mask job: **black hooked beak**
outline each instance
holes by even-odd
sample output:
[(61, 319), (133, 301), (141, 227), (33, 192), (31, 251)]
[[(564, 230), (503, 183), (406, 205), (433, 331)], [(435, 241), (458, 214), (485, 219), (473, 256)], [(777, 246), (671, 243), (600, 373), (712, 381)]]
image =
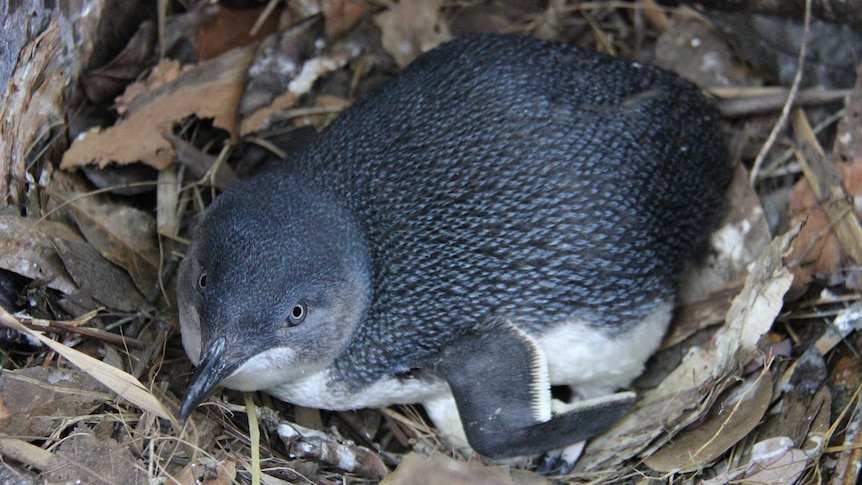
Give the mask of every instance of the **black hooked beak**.
[(180, 420), (185, 421), (199, 404), (218, 386), (220, 382), (231, 374), (238, 367), (239, 362), (231, 364), (226, 361), (225, 356), (226, 339), (222, 336), (213, 341), (203, 353), (197, 368), (186, 393), (180, 411)]

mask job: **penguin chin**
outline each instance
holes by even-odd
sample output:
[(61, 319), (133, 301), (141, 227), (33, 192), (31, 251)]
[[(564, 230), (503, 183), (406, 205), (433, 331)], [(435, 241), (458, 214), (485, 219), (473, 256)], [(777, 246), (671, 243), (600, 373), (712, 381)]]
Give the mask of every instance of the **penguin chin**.
[(221, 385), (227, 388), (240, 391), (256, 391), (266, 389), (290, 382), (319, 369), (301, 365), (302, 359), (298, 359), (299, 353), (290, 347), (276, 347), (264, 351), (249, 358), (230, 375), (222, 381)]

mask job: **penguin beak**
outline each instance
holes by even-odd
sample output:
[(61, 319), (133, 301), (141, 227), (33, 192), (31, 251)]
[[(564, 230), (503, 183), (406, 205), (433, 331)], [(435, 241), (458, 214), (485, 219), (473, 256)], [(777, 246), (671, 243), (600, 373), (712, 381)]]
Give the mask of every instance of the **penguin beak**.
[(213, 341), (204, 352), (184, 398), (180, 411), (180, 419), (184, 422), (201, 402), (217, 387), (222, 380), (230, 375), (238, 367), (239, 362), (229, 365), (225, 357), (226, 338), (222, 336)]

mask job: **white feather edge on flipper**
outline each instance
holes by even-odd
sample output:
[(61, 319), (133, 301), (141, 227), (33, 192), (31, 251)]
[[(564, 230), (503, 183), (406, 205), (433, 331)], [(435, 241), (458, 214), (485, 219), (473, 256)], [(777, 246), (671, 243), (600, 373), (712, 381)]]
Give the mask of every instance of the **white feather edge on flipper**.
[(532, 410), (533, 418), (540, 422), (548, 422), (552, 417), (552, 410), (551, 389), (548, 362), (544, 353), (534, 338), (510, 322), (507, 322), (507, 326), (521, 339), (526, 342), (532, 351), (533, 358), (529, 365), (531, 380)]
[(625, 391), (603, 396), (593, 398), (576, 400), (570, 403), (566, 403), (557, 399), (553, 399), (550, 406), (554, 415), (590, 408), (601, 407), (607, 404), (625, 401), (634, 401), (636, 398), (636, 393), (629, 391)]

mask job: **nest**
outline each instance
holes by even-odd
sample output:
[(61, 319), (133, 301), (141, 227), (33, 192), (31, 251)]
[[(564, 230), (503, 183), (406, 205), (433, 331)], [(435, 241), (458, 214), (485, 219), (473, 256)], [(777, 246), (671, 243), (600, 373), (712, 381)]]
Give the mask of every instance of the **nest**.
[(853, 31), (802, 12), (793, 18), (662, 7), (649, 0), (621, 3), (402, 0), (397, 3), (334, 1), (257, 4), (236, 8), (201, 1), (150, 12), (147, 1), (119, 6), (84, 1), (90, 7), (51, 16), (36, 8), (40, 31), (25, 39), (2, 105), (3, 137), (0, 141), (3, 203), (0, 212), (0, 288), (3, 370), (0, 380), (0, 478), (21, 483), (76, 481), (95, 483), (449, 483), (542, 483), (529, 460), (501, 463), (461, 455), (438, 436), (419, 407), (333, 412), (301, 408), (262, 395), (219, 391), (185, 424), (174, 418), (192, 370), (179, 339), (173, 280), (194, 219), (221, 191), (265, 165), (276, 163), (357, 99), (431, 47), (456, 35), (475, 31), (515, 33), (568, 42), (671, 69), (697, 83), (721, 108), (730, 148), (739, 163), (724, 223), (713, 237), (713, 252), (687, 274), (672, 328), (635, 387), (639, 397), (632, 414), (589, 443), (573, 474), (553, 479), (576, 483), (727, 483), (855, 483), (860, 459), (860, 356), (862, 234), (855, 197), (862, 195), (862, 88), (854, 79), (862, 43)]

